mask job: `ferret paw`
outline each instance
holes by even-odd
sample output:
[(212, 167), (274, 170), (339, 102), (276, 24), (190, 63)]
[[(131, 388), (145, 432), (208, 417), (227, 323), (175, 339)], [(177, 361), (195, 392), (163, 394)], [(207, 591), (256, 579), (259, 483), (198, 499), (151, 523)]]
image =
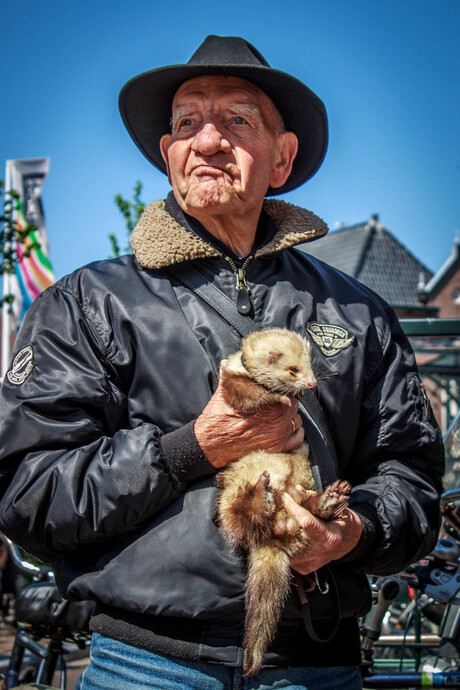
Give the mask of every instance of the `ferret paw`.
[(259, 513), (261, 511), (266, 515), (268, 510), (271, 515), (274, 509), (274, 500), (272, 487), (270, 483), (270, 474), (268, 470), (264, 470), (261, 474), (257, 482), (251, 486), (252, 485), (247, 485), (245, 490), (241, 493), (242, 497), (246, 497), (246, 509), (250, 511), (250, 513), (255, 514)]
[(323, 492), (316, 495), (316, 500), (311, 500), (309, 510), (318, 517), (325, 520), (329, 520), (337, 518), (348, 505), (348, 495), (351, 489), (350, 484), (346, 481), (338, 480), (326, 487)]
[(265, 491), (271, 491), (270, 480), (270, 474), (266, 469), (261, 475), (258, 481), (258, 485)]
[(221, 513), (220, 526), (224, 535), (234, 547), (241, 547), (247, 551), (268, 539), (272, 531), (272, 527), (275, 514), (275, 502), (272, 488), (270, 484), (270, 473), (266, 470), (261, 473), (257, 482), (248, 484), (237, 492), (230, 503)]

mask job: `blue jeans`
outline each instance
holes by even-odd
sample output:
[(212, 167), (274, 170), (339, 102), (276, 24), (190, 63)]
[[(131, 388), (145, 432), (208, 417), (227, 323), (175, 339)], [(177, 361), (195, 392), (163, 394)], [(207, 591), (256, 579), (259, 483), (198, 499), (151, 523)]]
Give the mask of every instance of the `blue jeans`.
[(244, 678), (241, 670), (215, 664), (182, 660), (146, 651), (94, 633), (91, 646), (91, 662), (78, 681), (75, 690), (263, 690), (274, 689), (307, 690), (362, 690), (362, 684), (359, 673), (355, 667), (308, 668), (304, 667), (269, 669), (263, 670), (251, 678)]

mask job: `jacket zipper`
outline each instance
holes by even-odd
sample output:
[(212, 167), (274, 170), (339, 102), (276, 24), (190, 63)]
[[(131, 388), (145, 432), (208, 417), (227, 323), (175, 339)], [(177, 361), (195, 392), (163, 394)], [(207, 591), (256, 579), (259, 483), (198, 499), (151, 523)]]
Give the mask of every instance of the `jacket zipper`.
[(251, 312), (252, 304), (250, 297), (250, 289), (246, 281), (246, 269), (253, 257), (253, 255), (249, 255), (245, 260), (241, 267), (238, 267), (234, 261), (229, 257), (225, 255), (225, 259), (229, 264), (236, 278), (236, 304), (239, 314), (247, 315)]

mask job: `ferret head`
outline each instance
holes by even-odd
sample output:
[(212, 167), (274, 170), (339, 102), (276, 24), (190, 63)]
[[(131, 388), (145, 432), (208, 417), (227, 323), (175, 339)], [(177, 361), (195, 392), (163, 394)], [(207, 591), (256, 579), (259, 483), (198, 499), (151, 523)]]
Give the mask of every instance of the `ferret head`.
[(303, 390), (316, 387), (317, 382), (312, 370), (311, 361), (311, 347), (309, 341), (292, 331), (285, 329), (269, 329), (261, 331), (254, 331), (242, 341), (242, 361), (244, 366), (254, 380), (272, 392), (290, 395), (299, 395)]

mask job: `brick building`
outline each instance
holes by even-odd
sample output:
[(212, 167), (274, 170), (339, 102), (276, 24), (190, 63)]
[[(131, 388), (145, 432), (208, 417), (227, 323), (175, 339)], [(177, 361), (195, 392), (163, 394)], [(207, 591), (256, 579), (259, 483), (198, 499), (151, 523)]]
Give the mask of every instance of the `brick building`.
[(425, 285), (421, 286), (419, 292), (421, 300), (426, 302), (430, 307), (436, 309), (438, 318), (460, 318), (460, 240), (457, 238), (452, 247), (451, 254), (445, 263), (439, 270)]

